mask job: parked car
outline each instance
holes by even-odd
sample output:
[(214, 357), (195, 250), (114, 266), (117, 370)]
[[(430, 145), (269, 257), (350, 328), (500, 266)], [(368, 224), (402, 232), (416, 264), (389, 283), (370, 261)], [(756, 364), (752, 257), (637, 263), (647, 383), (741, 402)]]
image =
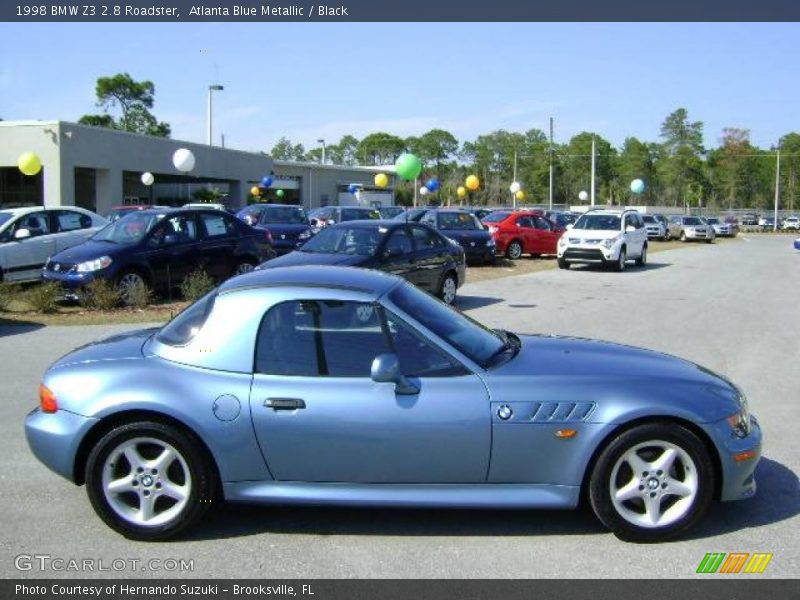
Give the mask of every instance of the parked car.
[(120, 206), (113, 206), (105, 217), (110, 223), (129, 213), (149, 209), (165, 209), (170, 207), (154, 205), (124, 205)]
[(392, 218), (393, 220), (411, 222), (419, 222), (429, 210), (428, 208), (407, 208), (401, 213)]
[(298, 250), (265, 263), (259, 268), (274, 268), (305, 265), (328, 265), (349, 266), (375, 269), (399, 275), (426, 291), (436, 295), (449, 304), (455, 300), (457, 289), (464, 283), (466, 276), (466, 263), (464, 249), (427, 225), (386, 220), (372, 221), (352, 221), (329, 226), (306, 243)]
[(81, 243), (109, 223), (106, 219), (85, 209), (74, 207), (26, 207), (0, 210), (0, 280), (12, 282), (33, 281), (41, 278), (42, 268), (51, 255)]
[(724, 218), (724, 221), (732, 228), (733, 228), (735, 233), (738, 233), (740, 222), (734, 215), (729, 215)]
[[(764, 216), (759, 221), (759, 225), (763, 231), (771, 231), (776, 228), (775, 223), (775, 216)], [(779, 220), (777, 227), (778, 229), (782, 228)]]
[(495, 259), (495, 242), (491, 235), (474, 215), (466, 211), (453, 209), (432, 209), (427, 211), (419, 221), (432, 227), (450, 239), (461, 245), (465, 251), (467, 260), (478, 261), (485, 263), (493, 263)]
[(742, 215), (741, 220), (741, 224), (744, 226), (755, 226), (759, 224), (759, 216), (753, 213), (750, 213)]
[(683, 242), (692, 241), (704, 241), (711, 244), (715, 239), (715, 235), (713, 227), (703, 221), (701, 217), (691, 216), (675, 215), (670, 217), (670, 222), (669, 229), (671, 237), (678, 239)]
[(634, 259), (638, 265), (645, 266), (647, 258), (648, 240), (644, 222), (637, 211), (629, 210), (595, 209), (584, 213), (561, 237), (558, 244), (558, 266), (562, 269), (569, 269), (572, 264), (595, 264), (605, 266), (612, 266), (618, 271), (624, 271), (628, 259)]
[(566, 229), (567, 225), (574, 224), (580, 214), (578, 213), (566, 211), (544, 210), (543, 215), (561, 229)]
[(558, 240), (565, 229), (559, 227), (543, 216), (542, 211), (515, 211), (499, 210), (493, 212), (484, 219), (484, 225), (488, 226), (488, 230), (495, 242), (495, 249), (497, 254), (505, 254), (510, 260), (517, 260), (524, 254), (528, 254), (534, 257), (544, 254), (556, 254)]
[(312, 228), (318, 230), (332, 224), (356, 220), (372, 219), (379, 220), (381, 216), (377, 209), (368, 207), (346, 206), (328, 206), (318, 208), (311, 211), (308, 216)]
[(482, 207), (466, 207), (465, 210), (469, 212), (475, 216), (481, 223), (485, 217), (491, 214), (495, 210), (490, 208)]
[(671, 239), (669, 228), (669, 219), (665, 215), (661, 214), (652, 214), (658, 221), (662, 223), (666, 231), (666, 239), (667, 241)]
[(644, 221), (648, 239), (656, 239), (664, 241), (668, 240), (668, 230), (664, 223), (654, 215), (644, 214), (641, 219)]
[[(303, 206), (264, 204), (248, 206), (248, 210), (258, 206), (257, 212), (248, 212), (245, 216), (252, 226), (271, 232), (272, 246), (278, 255), (290, 252), (303, 245), (313, 234), (312, 228)], [(243, 209), (236, 216), (241, 218), (240, 214), (247, 209)]]
[(265, 260), (275, 255), (268, 232), (253, 228), (225, 212), (212, 209), (179, 209), (163, 211), (153, 209), (132, 213), (110, 224), (84, 243), (53, 255), (46, 263), (43, 274), (45, 280), (59, 282), (71, 295), (79, 295), (82, 288), (96, 278), (103, 278), (117, 285), (124, 303), (130, 301), (129, 293), (132, 286), (145, 284), (157, 290), (179, 287), (186, 276), (199, 268), (205, 269), (210, 276), (217, 280), (249, 271)]
[[(396, 277), (370, 270), (332, 267), (263, 269), (230, 279), (158, 330), (132, 331), (81, 347), (58, 360), (44, 373), (39, 390), (39, 406), (25, 416), (26, 439), (34, 455), (55, 473), (85, 488), (93, 509), (109, 527), (128, 538), (152, 541), (173, 538), (203, 523), (207, 510), (218, 500), (247, 503), (411, 507), (575, 509), (584, 497), (600, 521), (621, 539), (637, 542), (663, 542), (685, 533), (717, 502), (750, 498), (756, 491), (755, 471), (761, 457), (762, 433), (743, 393), (730, 381), (686, 360), (648, 350), (599, 341), (543, 335), (523, 335), (487, 328)], [(81, 519), (65, 505), (60, 518)]]
[(182, 208), (187, 209), (210, 209), (222, 211), (228, 211), (227, 207), (221, 203), (203, 203), (199, 202), (197, 203), (188, 203), (183, 205)]
[(391, 219), (401, 214), (405, 211), (405, 208), (401, 206), (384, 206), (376, 208), (383, 219)]
[(734, 237), (737, 233), (737, 229), (731, 224), (716, 217), (704, 217), (703, 220), (712, 227), (716, 237)]
[(789, 216), (784, 220), (782, 225), (782, 229), (787, 230), (800, 230), (800, 218), (796, 216)]

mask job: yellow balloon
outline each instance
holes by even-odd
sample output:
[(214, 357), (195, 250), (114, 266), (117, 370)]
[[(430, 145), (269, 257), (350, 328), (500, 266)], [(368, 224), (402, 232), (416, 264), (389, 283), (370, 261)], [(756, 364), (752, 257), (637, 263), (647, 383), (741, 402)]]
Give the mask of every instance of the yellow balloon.
[(525, 196), (525, 195), (524, 191), (520, 190), (518, 191), (517, 191), (515, 195), (516, 199), (520, 201), (524, 200)]
[(471, 191), (475, 191), (479, 188), (480, 184), (479, 178), (475, 175), (471, 175), (466, 178), (465, 184), (467, 188)]
[(389, 182), (389, 179), (387, 175), (383, 173), (379, 173), (375, 175), (374, 180), (375, 185), (382, 188), (387, 186)]
[(256, 197), (260, 196), (260, 191), (259, 187), (255, 186), (253, 186), (250, 191), (252, 196), (256, 196)]
[(456, 191), (458, 197), (462, 198), (466, 195), (467, 191), (465, 187), (461, 186), (459, 186)]
[(18, 161), (18, 169), (24, 174), (30, 176), (36, 175), (41, 170), (42, 166), (40, 158), (34, 152), (26, 152), (19, 156)]

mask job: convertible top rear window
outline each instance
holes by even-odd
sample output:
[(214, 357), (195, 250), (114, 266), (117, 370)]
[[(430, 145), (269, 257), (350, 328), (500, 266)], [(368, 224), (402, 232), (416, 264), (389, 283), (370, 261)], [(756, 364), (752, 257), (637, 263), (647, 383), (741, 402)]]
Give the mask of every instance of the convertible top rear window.
[(162, 328), (155, 337), (160, 342), (172, 346), (184, 346), (192, 340), (204, 325), (213, 307), (218, 289), (214, 289), (180, 313)]

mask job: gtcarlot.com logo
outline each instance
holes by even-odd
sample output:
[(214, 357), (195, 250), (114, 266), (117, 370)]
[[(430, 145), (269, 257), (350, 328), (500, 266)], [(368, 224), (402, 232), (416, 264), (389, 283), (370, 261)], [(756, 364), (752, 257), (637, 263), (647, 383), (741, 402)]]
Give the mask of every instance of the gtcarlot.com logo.
[(697, 573), (708, 574), (758, 574), (763, 573), (773, 557), (773, 553), (707, 553), (700, 563), (696, 571)]
[(144, 571), (155, 572), (193, 572), (195, 567), (193, 559), (155, 558), (151, 559), (129, 558), (115, 558), (111, 559), (95, 558), (58, 557), (45, 554), (23, 554), (15, 557), (14, 564), (17, 571), (30, 571), (81, 572), (140, 572)]

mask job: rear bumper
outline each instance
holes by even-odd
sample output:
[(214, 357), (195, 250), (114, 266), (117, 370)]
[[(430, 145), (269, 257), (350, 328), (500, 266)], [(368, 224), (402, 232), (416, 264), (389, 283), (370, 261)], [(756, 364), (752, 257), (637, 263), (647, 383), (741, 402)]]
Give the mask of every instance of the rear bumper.
[(62, 410), (52, 414), (43, 413), (38, 407), (28, 414), (25, 420), (25, 431), (28, 444), (36, 458), (56, 473), (71, 481), (75, 481), (74, 465), (79, 444), (91, 427), (96, 423), (97, 419), (86, 417)]

